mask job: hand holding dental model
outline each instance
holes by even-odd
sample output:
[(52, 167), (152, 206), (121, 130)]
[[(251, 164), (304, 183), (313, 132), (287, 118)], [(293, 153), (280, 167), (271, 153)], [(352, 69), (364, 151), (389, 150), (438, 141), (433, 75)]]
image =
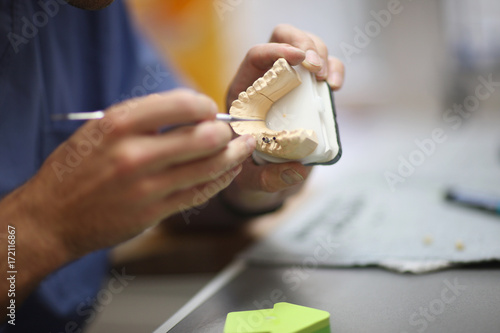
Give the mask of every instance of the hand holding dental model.
[[(317, 36), (288, 25), (278, 25), (274, 30), (269, 43), (255, 46), (250, 49), (242, 63), (229, 90), (226, 102), (229, 112), (234, 115), (244, 113), (246, 118), (261, 117), (267, 107), (266, 121), (255, 127), (245, 127), (250, 121), (242, 126), (232, 122), (235, 133), (250, 133), (258, 141), (254, 155), (276, 162), (263, 165), (256, 165), (254, 156), (244, 161), (242, 171), (221, 195), (231, 204), (245, 211), (260, 211), (278, 206), (285, 198), (298, 191), (313, 168), (304, 164), (326, 164), (334, 162), (340, 151), (338, 144), (333, 112), (330, 112), (329, 126), (325, 120), (324, 126), (331, 129), (328, 131), (317, 130), (316, 126), (306, 127), (315, 122), (321, 130), (321, 118), (329, 113), (325, 107), (324, 112), (301, 110), (303, 103), (315, 104), (315, 100), (302, 100), (299, 105), (295, 105), (300, 94), (293, 95), (294, 91), (306, 87), (314, 88), (319, 96), (324, 96), (327, 82), (334, 91), (341, 88), (344, 78), (344, 66), (340, 60), (329, 56), (327, 48), (323, 41)], [(318, 145), (311, 154), (307, 155), (314, 145), (315, 137), (309, 130), (316, 131)], [(266, 99), (259, 97), (256, 88), (266, 91)], [(302, 81), (300, 85), (295, 74), (289, 69), (288, 65), (297, 71)], [(298, 154), (286, 146), (300, 148)], [(299, 122), (299, 127), (291, 128), (291, 123)], [(266, 79), (271, 82), (268, 87), (263, 85)], [(312, 84), (316, 79), (321, 88)], [(290, 133), (278, 134), (285, 129)], [(285, 92), (295, 86), (291, 93)], [(332, 103), (323, 103), (330, 108)], [(330, 91), (326, 89), (327, 96)]]
[[(335, 118), (335, 113), (333, 101), (329, 87), (326, 83), (318, 83), (313, 75), (301, 67), (294, 70), (283, 57), (274, 62), (273, 67), (257, 80), (244, 92), (240, 93), (238, 99), (233, 102), (230, 111), (231, 115), (237, 117), (246, 117), (259, 120), (255, 122), (235, 122), (231, 124), (235, 132), (240, 135), (249, 134), (253, 135), (257, 142), (257, 153), (261, 152), (260, 157), (271, 162), (285, 162), (289, 160), (298, 160), (304, 163), (327, 164), (333, 164), (341, 157), (340, 143)], [(288, 94), (287, 99), (280, 99)], [(309, 127), (314, 129), (304, 129)]]

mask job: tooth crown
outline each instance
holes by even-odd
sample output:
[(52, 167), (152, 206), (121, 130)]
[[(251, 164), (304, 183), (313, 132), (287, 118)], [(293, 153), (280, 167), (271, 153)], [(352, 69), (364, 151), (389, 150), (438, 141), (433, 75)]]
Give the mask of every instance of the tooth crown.
[(258, 79), (245, 91), (240, 93), (238, 99), (233, 102), (230, 109), (230, 114), (234, 116), (259, 119), (263, 121), (249, 122), (234, 122), (230, 124), (238, 135), (249, 134), (253, 135), (257, 141), (256, 149), (272, 156), (288, 159), (300, 159), (312, 153), (316, 148), (318, 144), (317, 134), (312, 130), (299, 129), (291, 131), (274, 131), (266, 127), (265, 122), (267, 114), (273, 103), (302, 83), (299, 75), (288, 63), (284, 58), (280, 58), (274, 63), (272, 68), (265, 73), (262, 77)]

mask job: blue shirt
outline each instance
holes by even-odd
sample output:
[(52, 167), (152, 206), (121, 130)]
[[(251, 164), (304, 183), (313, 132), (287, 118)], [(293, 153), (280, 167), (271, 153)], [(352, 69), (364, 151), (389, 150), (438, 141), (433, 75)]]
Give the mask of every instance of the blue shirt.
[[(60, 113), (99, 110), (125, 99), (174, 88), (177, 84), (154, 52), (136, 34), (131, 27), (123, 2), (117, 1), (107, 8), (99, 11), (86, 11), (72, 7), (63, 0), (1, 0), (0, 5), (0, 198), (4, 196), (33, 176), (50, 153), (80, 126), (80, 122), (51, 121), (50, 115)], [(17, 306), (15, 326), (5, 324), (0, 328), (0, 332), (78, 332), (84, 323), (93, 320), (91, 301), (101, 289), (104, 277), (110, 272), (106, 250), (102, 250), (70, 263), (47, 277), (22, 305)]]

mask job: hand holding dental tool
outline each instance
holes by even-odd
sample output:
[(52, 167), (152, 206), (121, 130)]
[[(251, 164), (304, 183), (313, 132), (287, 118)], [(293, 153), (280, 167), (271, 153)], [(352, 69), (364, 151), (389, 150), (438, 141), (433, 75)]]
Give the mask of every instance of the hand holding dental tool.
[[(69, 120), (80, 120), (78, 121), (87, 120), (100, 119), (104, 117), (105, 113), (106, 112), (98, 110), (100, 111), (70, 113), (54, 114), (50, 117), (54, 121)], [(258, 119), (243, 118), (241, 117), (236, 117), (229, 114), (221, 113), (216, 114), (216, 120), (225, 122), (227, 123), (239, 121), (262, 121)], [(187, 123), (182, 125), (186, 126), (191, 125), (196, 125), (196, 123)]]

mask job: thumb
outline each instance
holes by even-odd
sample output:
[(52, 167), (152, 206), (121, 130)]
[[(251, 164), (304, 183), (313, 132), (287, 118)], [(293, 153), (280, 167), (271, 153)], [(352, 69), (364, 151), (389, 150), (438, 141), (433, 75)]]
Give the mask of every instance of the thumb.
[(293, 162), (278, 164), (255, 165), (252, 159), (250, 157), (245, 163), (243, 171), (240, 175), (238, 182), (239, 187), (248, 190), (261, 191), (271, 193), (273, 193), (281, 191), (303, 183), (310, 173), (313, 167), (307, 167), (298, 162)]

